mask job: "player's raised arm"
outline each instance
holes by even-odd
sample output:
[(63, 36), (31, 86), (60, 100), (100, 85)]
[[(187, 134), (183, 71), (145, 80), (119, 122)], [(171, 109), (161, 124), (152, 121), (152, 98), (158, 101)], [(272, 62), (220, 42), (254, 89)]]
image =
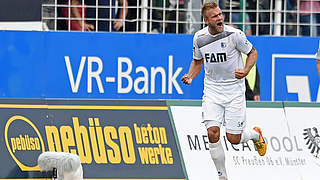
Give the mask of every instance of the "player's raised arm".
[(258, 54), (255, 48), (253, 46), (252, 48), (248, 55), (247, 60), (245, 65), (244, 70), (246, 72), (246, 76), (255, 64), (257, 60)]
[(203, 59), (199, 60), (195, 60), (195, 58), (191, 63), (190, 65), (189, 72), (182, 77), (181, 81), (185, 84), (191, 84), (193, 79), (201, 72), (202, 67), (203, 63)]
[(237, 32), (236, 39), (236, 47), (239, 51), (244, 53), (248, 55), (244, 69), (236, 69), (235, 72), (235, 77), (239, 79), (244, 78), (249, 73), (251, 69), (255, 64), (257, 60), (258, 54), (256, 50), (251, 43), (247, 40), (246, 36), (243, 32), (239, 31), (241, 32)]
[(320, 41), (319, 43), (319, 47), (317, 52), (316, 55), (317, 64), (316, 65), (319, 78), (320, 76)]
[(317, 59), (317, 66), (316, 64), (317, 68), (318, 75), (320, 78), (320, 59)]
[(187, 74), (183, 75), (183, 78), (182, 76), (181, 81), (185, 84), (191, 84), (193, 79), (200, 73), (204, 62), (204, 60), (202, 56), (202, 54), (199, 47), (198, 42), (199, 32), (196, 32), (193, 38), (193, 61), (191, 62), (189, 70)]

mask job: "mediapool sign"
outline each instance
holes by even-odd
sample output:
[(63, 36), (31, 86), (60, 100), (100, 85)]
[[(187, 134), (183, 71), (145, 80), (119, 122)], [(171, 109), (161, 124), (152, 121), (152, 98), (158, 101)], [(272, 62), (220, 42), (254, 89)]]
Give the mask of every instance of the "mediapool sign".
[[(73, 98), (116, 99), (201, 99), (203, 87), (203, 72), (194, 80), (192, 85), (184, 85), (180, 80), (183, 75), (188, 72), (192, 57), (192, 35), (158, 34), (137, 34), (54, 32), (4, 32), (0, 33), (1, 42), (0, 47), (0, 82), (0, 96), (12, 98)], [(320, 101), (319, 84), (319, 79), (316, 72), (316, 61), (314, 57), (318, 47), (318, 39), (303, 37), (248, 37), (258, 51), (258, 67), (261, 79), (261, 100), (290, 101)]]
[[(315, 180), (318, 179), (317, 173), (320, 169), (319, 156), (320, 148), (318, 131), (320, 124), (316, 117), (319, 117), (320, 113), (319, 105), (315, 103), (311, 104), (270, 103), (260, 102), (256, 107), (249, 102), (247, 110), (247, 123), (246, 128), (261, 127), (265, 140), (267, 140), (267, 152), (265, 156), (259, 156), (255, 149), (252, 140), (246, 143), (235, 145), (230, 144), (225, 136), (225, 128), (221, 128), (221, 134), (220, 139), (226, 155), (226, 166), (228, 178), (233, 179), (241, 179), (254, 180), (258, 175), (265, 174), (259, 179), (271, 180), (291, 179), (289, 180), (311, 179)], [(184, 101), (183, 103), (177, 101), (171, 103), (169, 108), (176, 128), (181, 149), (186, 167), (188, 178), (193, 180), (212, 179), (218, 179), (218, 174), (209, 153), (209, 141), (207, 135), (207, 131), (204, 125), (201, 121), (201, 102), (197, 103)]]

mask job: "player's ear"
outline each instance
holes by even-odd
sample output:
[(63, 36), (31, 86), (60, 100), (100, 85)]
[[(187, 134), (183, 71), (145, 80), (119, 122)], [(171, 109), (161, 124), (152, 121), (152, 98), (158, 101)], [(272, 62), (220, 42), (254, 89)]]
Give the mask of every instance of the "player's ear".
[(208, 24), (208, 18), (205, 16), (203, 16), (203, 17), (205, 24), (209, 25)]
[[(206, 11), (203, 11), (202, 14), (203, 19), (206, 24), (207, 24), (208, 19), (206, 15)], [(319, 42), (320, 42), (320, 41), (319, 40)]]

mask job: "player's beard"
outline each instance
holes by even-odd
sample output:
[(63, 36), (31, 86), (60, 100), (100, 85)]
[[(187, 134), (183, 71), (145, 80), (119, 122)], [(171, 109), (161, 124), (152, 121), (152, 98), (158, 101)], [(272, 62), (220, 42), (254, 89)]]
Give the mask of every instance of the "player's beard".
[(222, 23), (212, 24), (208, 24), (209, 29), (210, 27), (210, 32), (214, 32), (212, 33), (216, 34), (220, 33), (224, 31), (224, 26), (223, 21)]

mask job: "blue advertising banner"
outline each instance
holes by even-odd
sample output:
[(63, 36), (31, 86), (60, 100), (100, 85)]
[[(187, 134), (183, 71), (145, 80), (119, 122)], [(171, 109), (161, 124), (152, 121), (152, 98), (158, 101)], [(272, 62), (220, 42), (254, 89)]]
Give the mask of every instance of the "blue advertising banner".
[(30, 32), (1, 32), (0, 36), (3, 41), (0, 45), (1, 67), (1, 82), (0, 93), (1, 97), (30, 98), (92, 98), (115, 99), (179, 99), (190, 98), (199, 99), (202, 95), (202, 83), (200, 79), (193, 84), (196, 91), (180, 83), (181, 76), (187, 72), (192, 59), (192, 36), (180, 35), (160, 35), (104, 33)]
[(317, 74), (315, 54), (317, 52), (319, 45), (319, 38), (305, 37), (265, 37), (249, 37), (248, 39), (251, 41), (258, 51), (258, 61), (257, 63), (261, 78), (261, 99), (269, 101), (306, 101), (304, 102), (316, 101), (320, 102), (320, 96), (318, 96), (319, 92), (319, 78)]
[[(185, 85), (179, 80), (188, 71), (192, 58), (192, 35), (160, 34), (139, 34), (105, 33), (57, 32), (29, 32), (1, 31), (0, 36), (1, 41), (0, 46), (0, 97), (7, 98), (62, 98), (119, 99), (201, 99), (203, 86), (203, 70), (191, 85)], [(258, 68), (261, 78), (261, 100), (268, 101), (318, 101), (319, 79), (316, 72), (316, 62), (313, 55), (317, 52), (319, 38), (301, 37), (258, 37), (250, 36), (249, 39), (258, 51)]]
[(0, 158), (7, 164), (0, 169), (0, 179), (44, 178), (44, 174), (40, 172), (37, 160), (39, 155), (44, 151), (67, 152), (79, 155), (84, 170), (84, 178), (93, 179), (137, 179), (182, 180), (186, 179), (175, 136), (168, 112), (168, 108), (165, 101), (101, 100), (65, 100), (9, 99), (1, 99), (0, 104), (0, 126), (1, 130), (0, 139)]

